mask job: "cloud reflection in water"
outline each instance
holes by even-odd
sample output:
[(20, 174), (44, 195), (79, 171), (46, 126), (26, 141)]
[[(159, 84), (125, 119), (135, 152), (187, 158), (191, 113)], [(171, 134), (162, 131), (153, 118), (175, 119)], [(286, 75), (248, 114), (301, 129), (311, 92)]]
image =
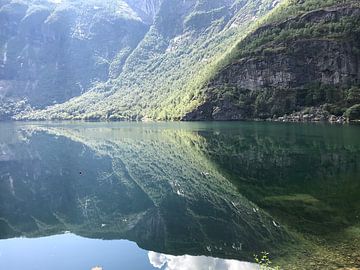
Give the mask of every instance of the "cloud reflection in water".
[(234, 260), (214, 258), (210, 257), (200, 256), (191, 256), (187, 255), (181, 256), (176, 256), (163, 254), (150, 251), (148, 255), (150, 262), (155, 268), (166, 270), (194, 270), (192, 269), (201, 270), (259, 270), (259, 267), (255, 264), (246, 262), (242, 262)]

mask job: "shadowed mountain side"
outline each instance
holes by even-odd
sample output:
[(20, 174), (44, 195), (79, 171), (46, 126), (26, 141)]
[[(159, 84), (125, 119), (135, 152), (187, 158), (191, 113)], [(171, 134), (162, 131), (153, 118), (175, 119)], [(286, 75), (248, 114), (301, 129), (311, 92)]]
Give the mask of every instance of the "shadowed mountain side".
[(25, 110), (31, 107), (41, 109), (47, 106), (62, 103), (74, 97), (82, 94), (94, 86), (118, 76), (121, 72), (126, 60), (145, 35), (149, 28), (125, 2), (120, 0), (112, 1), (91, 0), (87, 1), (69, 1), (65, 0), (55, 4), (48, 1), (9, 1), (9, 3), (0, 3), (0, 120), (11, 118), (12, 114)]
[[(0, 183), (2, 192), (0, 199), (1, 236), (5, 238), (13, 236), (38, 236), (70, 231), (86, 237), (112, 239), (124, 238), (137, 242), (142, 248), (168, 254), (210, 255), (218, 257), (242, 259), (251, 259), (254, 253), (271, 249), (275, 254), (280, 245), (289, 243), (292, 239), (283, 227), (266, 213), (236, 192), (235, 188), (207, 159), (197, 147), (205, 141), (195, 133), (180, 129), (154, 129), (144, 126), (117, 128), (104, 128), (99, 125), (94, 125), (86, 128), (80, 124), (67, 126), (56, 125), (50, 126), (22, 125), (15, 127), (10, 125), (0, 137), (1, 155)], [(11, 136), (13, 143), (8, 144), (5, 136)]]

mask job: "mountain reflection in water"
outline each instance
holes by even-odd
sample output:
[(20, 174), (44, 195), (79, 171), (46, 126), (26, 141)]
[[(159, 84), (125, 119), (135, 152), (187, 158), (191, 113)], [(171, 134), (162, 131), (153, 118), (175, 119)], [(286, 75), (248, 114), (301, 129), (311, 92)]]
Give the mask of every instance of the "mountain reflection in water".
[[(136, 243), (142, 252), (150, 251), (135, 262), (137, 266), (146, 261), (146, 267), (165, 267), (169, 269), (189, 269), (187, 265), (205, 266), (210, 269), (253, 269), (254, 265), (240, 261), (254, 261), (253, 255), (268, 250), (274, 258), (284, 256), (290, 247), (302, 245), (302, 233), (318, 236), (324, 234), (329, 235), (355, 227), (359, 224), (360, 172), (360, 145), (357, 127), (338, 128), (329, 126), (283, 125), (268, 123), (17, 123), (2, 123), (0, 137), (0, 237), (3, 250), (15, 237), (27, 237), (37, 239), (69, 231), (81, 237), (112, 240), (126, 239)], [(26, 241), (17, 240), (19, 249)], [(88, 269), (99, 265), (95, 261)]]

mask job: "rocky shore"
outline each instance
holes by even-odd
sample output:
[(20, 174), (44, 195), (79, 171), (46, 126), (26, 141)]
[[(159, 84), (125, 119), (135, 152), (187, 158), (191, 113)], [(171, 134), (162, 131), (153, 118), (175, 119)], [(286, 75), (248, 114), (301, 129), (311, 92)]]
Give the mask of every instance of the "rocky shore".
[(349, 122), (349, 120), (345, 115), (337, 116), (332, 114), (325, 110), (321, 108), (311, 107), (313, 108), (307, 108), (303, 110), (298, 112), (294, 112), (290, 114), (286, 114), (283, 116), (279, 117), (275, 117), (267, 119), (268, 121), (283, 122), (322, 122), (339, 123), (341, 124)]

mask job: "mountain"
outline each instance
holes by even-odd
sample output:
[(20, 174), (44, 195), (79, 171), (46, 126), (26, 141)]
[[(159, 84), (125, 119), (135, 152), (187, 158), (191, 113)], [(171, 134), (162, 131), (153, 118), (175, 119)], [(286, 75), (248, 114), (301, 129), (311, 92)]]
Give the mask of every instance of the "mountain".
[[(168, 118), (172, 115), (184, 113), (189, 103), (186, 99), (191, 99), (190, 106), (199, 103), (192, 90), (192, 79), (199, 73), (203, 73), (202, 69), (211, 63), (215, 57), (220, 57), (235, 41), (239, 36), (243, 35), (250, 25), (277, 5), (278, 1), (262, 0), (241, 0), (201, 1), (197, 0), (183, 1), (168, 0), (158, 1), (137, 1), (129, 0), (124, 2), (133, 12), (126, 10), (128, 14), (135, 14), (130, 21), (136, 23), (151, 24), (147, 31), (134, 50), (127, 50), (128, 54), (123, 57), (122, 48), (120, 45), (119, 59), (114, 62), (124, 63), (110, 75), (108, 80), (102, 80), (105, 76), (99, 79), (100, 83), (95, 83), (89, 88), (84, 87), (84, 91), (90, 89), (86, 93), (63, 104), (52, 106), (45, 110), (32, 111), (19, 115), (19, 118), (102, 119), (114, 119), (112, 120), (151, 118)], [(88, 68), (89, 64), (82, 62), (92, 58), (83, 56), (75, 61), (79, 66)], [(48, 104), (40, 106), (31, 102), (26, 102), (34, 109), (44, 109)], [(63, 68), (73, 76), (74, 65)], [(104, 14), (98, 14), (99, 20), (108, 20), (108, 16)], [(75, 6), (73, 2), (62, 2), (59, 6), (68, 5)], [(133, 33), (139, 32), (131, 28), (128, 32)], [(62, 81), (62, 76), (54, 76)], [(173, 104), (177, 104), (181, 100), (175, 110)], [(79, 15), (73, 14), (76, 20)], [(111, 35), (108, 40), (114, 40)], [(74, 56), (68, 55), (69, 60)], [(4, 10), (9, 4), (1, 8)], [(100, 44), (107, 44), (106, 40)], [(119, 34), (108, 31), (114, 35)], [(140, 18), (140, 22), (134, 18)], [(112, 58), (106, 58), (107, 62)], [(57, 87), (51, 90), (56, 91)]]
[[(335, 1), (295, 0), (191, 0), (187, 1), (165, 0), (125, 0), (96, 2), (62, 1), (56, 4), (43, 1), (28, 1), (2, 0), (0, 4), (2, 30), (0, 42), (0, 52), (3, 56), (0, 72), (0, 117), (18, 119), (139, 120), (220, 120), (275, 119), (300, 121), (305, 120), (339, 120), (360, 118), (359, 25), (359, 2), (350, 0)], [(63, 35), (51, 43), (47, 37), (54, 20), (62, 25)], [(42, 11), (32, 16), (34, 22), (25, 19), (39, 6), (45, 6), (48, 13)], [(21, 30), (37, 22), (38, 36), (30, 30)]]

